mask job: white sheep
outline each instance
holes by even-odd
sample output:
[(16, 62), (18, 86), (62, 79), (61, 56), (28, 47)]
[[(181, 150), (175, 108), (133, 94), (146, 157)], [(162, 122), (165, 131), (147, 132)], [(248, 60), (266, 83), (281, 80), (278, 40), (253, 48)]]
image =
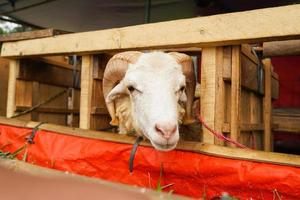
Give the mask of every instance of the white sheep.
[(157, 52), (143, 53), (135, 51), (130, 51), (117, 54), (110, 59), (104, 72), (103, 87), (103, 91), (107, 107), (112, 120), (110, 124), (119, 126), (119, 133), (127, 133), (133, 131), (148, 138), (156, 149), (166, 151), (174, 149), (178, 143), (179, 137), (178, 127), (180, 123), (188, 124), (193, 122), (192, 109), (195, 87), (195, 76), (191, 58), (184, 54), (173, 52), (169, 53)]

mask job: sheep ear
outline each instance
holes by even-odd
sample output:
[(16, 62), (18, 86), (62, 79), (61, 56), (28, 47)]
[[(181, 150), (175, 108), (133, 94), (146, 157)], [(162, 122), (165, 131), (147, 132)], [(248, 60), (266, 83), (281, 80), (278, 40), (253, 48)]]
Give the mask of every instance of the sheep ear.
[(115, 99), (116, 98), (120, 96), (120, 95), (124, 95), (127, 94), (126, 88), (123, 82), (122, 81), (114, 87), (109, 93), (106, 98), (106, 102), (109, 103), (113, 102)]

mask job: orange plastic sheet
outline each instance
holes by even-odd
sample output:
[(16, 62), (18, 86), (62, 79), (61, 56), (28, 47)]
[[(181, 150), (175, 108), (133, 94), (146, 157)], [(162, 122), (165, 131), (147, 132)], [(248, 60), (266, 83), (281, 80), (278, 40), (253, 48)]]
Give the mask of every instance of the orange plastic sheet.
[[(172, 184), (163, 191), (168, 191), (172, 190), (177, 194), (198, 198), (204, 195), (209, 199), (220, 195), (225, 192), (241, 199), (273, 199), (275, 189), (282, 199), (300, 199), (300, 168), (238, 160), (216, 157), (195, 153), (183, 151), (159, 152), (150, 147), (139, 147), (134, 161), (134, 172), (130, 173), (128, 167), (128, 161), (132, 145), (123, 144), (83, 138), (64, 135), (47, 131), (38, 131), (35, 138), (35, 144), (27, 144), (27, 162), (46, 167), (83, 175), (100, 178), (111, 181), (155, 189), (158, 181), (161, 167), (161, 163), (163, 163), (163, 174), (161, 182), (161, 186)], [(13, 152), (25, 144), (25, 137), (31, 133), (31, 129), (11, 127), (10, 126), (0, 125), (0, 150)], [(21, 160), (23, 156), (23, 152), (17, 156)]]

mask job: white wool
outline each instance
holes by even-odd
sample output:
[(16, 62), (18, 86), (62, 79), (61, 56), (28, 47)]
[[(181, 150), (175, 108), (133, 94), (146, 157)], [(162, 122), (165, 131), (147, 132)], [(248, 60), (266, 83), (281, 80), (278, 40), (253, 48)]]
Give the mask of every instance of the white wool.
[[(164, 150), (171, 150), (175, 147), (179, 139), (178, 125), (181, 124), (185, 111), (184, 107), (184, 103), (179, 100), (186, 100), (186, 96), (185, 92), (180, 90), (180, 88), (185, 86), (185, 77), (182, 72), (181, 66), (176, 61), (173, 57), (165, 53), (159, 52), (143, 53), (135, 64), (130, 65), (124, 77), (118, 85), (118, 90), (112, 90), (108, 96), (116, 96), (115, 102), (116, 114), (119, 120), (119, 133), (124, 134), (134, 131), (138, 134), (146, 136), (157, 149)], [(157, 131), (155, 127), (157, 123), (164, 124), (173, 124), (177, 127), (176, 132), (171, 138), (167, 139), (163, 138)], [(128, 87), (133, 87), (134, 89), (131, 93), (128, 89)], [(120, 96), (120, 88), (122, 88), (122, 93)]]

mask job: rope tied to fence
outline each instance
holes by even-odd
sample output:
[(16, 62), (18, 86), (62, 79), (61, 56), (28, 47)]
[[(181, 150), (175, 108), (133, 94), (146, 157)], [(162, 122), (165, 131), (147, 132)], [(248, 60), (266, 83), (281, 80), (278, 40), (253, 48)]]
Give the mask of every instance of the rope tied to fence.
[(16, 113), (12, 116), (9, 118), (15, 118), (29, 113), (32, 112), (41, 106), (45, 104), (50, 102), (55, 99), (67, 92), (70, 88), (67, 88), (63, 90), (54, 95), (43, 101), (35, 105), (27, 110), (23, 111), (19, 113)]
[(217, 138), (224, 141), (231, 143), (240, 148), (249, 149), (248, 147), (232, 139), (225, 136), (221, 133), (220, 133), (208, 126), (201, 115), (197, 115), (198, 119), (203, 126), (211, 133)]

